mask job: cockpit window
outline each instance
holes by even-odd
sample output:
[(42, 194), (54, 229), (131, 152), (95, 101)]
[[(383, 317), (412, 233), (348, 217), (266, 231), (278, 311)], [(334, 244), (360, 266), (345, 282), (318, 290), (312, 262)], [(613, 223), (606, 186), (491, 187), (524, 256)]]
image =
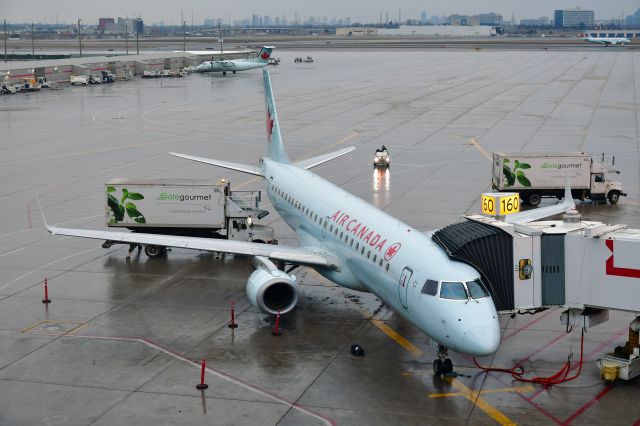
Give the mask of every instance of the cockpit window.
[(462, 282), (442, 282), (440, 290), (440, 297), (444, 299), (463, 300), (467, 300), (467, 294), (464, 286)]
[(422, 292), (424, 294), (435, 296), (437, 293), (438, 286), (438, 282), (433, 280), (428, 279), (423, 287)]
[(466, 282), (466, 283), (470, 296), (474, 299), (484, 298), (489, 296), (489, 294), (479, 279), (475, 279), (477, 280)]

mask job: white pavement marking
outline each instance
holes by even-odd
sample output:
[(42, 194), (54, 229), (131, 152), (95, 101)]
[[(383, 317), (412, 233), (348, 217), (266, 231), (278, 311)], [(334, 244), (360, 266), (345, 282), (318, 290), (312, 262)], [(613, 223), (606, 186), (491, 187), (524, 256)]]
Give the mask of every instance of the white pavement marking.
[[(90, 219), (104, 216), (103, 212), (102, 214), (98, 214), (74, 219), (56, 223), (51, 225), (55, 226), (70, 223), (87, 219)], [(31, 228), (4, 234), (0, 234), (0, 238), (15, 235), (26, 232), (42, 229), (44, 228), (44, 226), (40, 226), (40, 227)]]
[(24, 246), (23, 248), (19, 248), (11, 251), (0, 254), (0, 258), (7, 256), (20, 251), (24, 250)]
[(76, 253), (69, 255), (40, 266), (24, 274), (1, 286), (0, 287), (0, 291), (8, 287), (18, 281), (28, 276), (33, 273), (45, 268), (56, 263), (66, 260), (73, 257), (78, 256), (98, 249), (102, 247), (94, 247), (96, 248), (89, 249)]

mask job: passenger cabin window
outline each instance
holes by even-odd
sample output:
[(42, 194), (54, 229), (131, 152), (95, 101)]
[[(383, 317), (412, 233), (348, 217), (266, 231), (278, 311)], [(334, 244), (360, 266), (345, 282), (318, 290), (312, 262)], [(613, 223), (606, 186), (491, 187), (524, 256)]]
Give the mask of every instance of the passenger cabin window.
[(473, 281), (466, 282), (467, 288), (471, 297), (474, 299), (478, 299), (488, 297), (489, 295), (488, 291), (485, 288), (480, 279), (477, 279)]
[(438, 283), (437, 281), (432, 280), (428, 279), (423, 287), (421, 293), (433, 296), (437, 295)]
[(440, 289), (440, 297), (444, 299), (463, 300), (467, 300), (467, 294), (464, 286), (462, 282), (443, 282)]

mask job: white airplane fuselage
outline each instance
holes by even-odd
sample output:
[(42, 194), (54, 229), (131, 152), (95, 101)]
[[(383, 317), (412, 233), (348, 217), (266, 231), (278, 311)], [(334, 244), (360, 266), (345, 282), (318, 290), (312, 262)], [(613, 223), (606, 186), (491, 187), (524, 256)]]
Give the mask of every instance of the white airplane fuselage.
[(311, 172), (300, 167), (263, 158), (261, 161), (269, 198), (283, 219), (297, 234), (302, 247), (322, 247), (339, 261), (340, 269), (316, 268), (327, 279), (351, 289), (373, 293), (426, 334), (445, 346), (457, 351), (480, 356), (494, 353), (501, 341), (498, 317), (491, 297), (459, 300), (446, 299), (421, 293), (426, 280), (454, 282), (466, 282), (481, 278), (480, 274), (469, 265), (451, 260), (428, 236), (380, 210)]
[(584, 40), (591, 43), (605, 45), (606, 47), (611, 46), (619, 45), (624, 47), (624, 44), (630, 43), (630, 40), (626, 38), (599, 37), (588, 37), (583, 39)]
[(204, 62), (196, 67), (196, 72), (233, 72), (250, 70), (251, 69), (262, 68), (267, 65), (264, 63), (256, 62), (252, 60), (227, 60), (225, 61), (210, 61)]

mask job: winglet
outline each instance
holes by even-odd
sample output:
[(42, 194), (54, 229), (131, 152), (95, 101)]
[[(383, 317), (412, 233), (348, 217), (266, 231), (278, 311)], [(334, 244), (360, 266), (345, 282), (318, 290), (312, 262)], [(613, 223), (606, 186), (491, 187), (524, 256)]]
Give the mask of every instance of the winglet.
[(52, 234), (54, 234), (54, 232), (50, 226), (48, 224), (46, 220), (42, 206), (39, 197), (37, 190), (34, 190), (36, 198), (37, 203), (40, 211), (43, 222), (47, 231), (51, 233)]
[(575, 203), (573, 198), (570, 184), (570, 180), (568, 172), (566, 172), (565, 175), (565, 187), (563, 204), (570, 208), (570, 209), (574, 209), (576, 208)]

